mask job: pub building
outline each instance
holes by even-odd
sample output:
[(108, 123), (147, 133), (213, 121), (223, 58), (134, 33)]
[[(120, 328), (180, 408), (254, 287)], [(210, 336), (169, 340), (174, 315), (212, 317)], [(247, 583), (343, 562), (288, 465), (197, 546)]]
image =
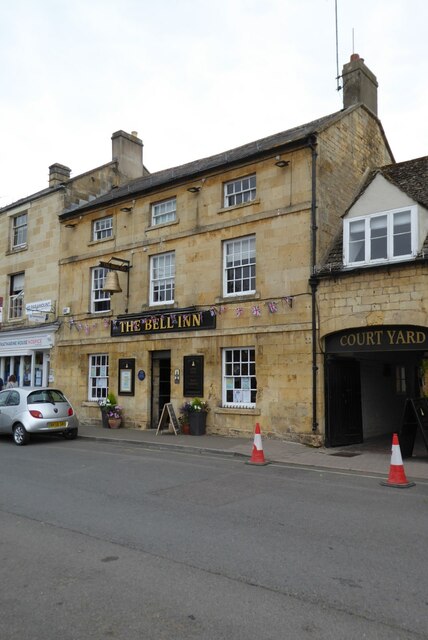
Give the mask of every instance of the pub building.
[(365, 442), (373, 438), (400, 432), (404, 423), (408, 400), (428, 397), (428, 156), (405, 162), (381, 167), (371, 172), (362, 185), (358, 195), (343, 217), (343, 226), (324, 263), (318, 270), (320, 313), (320, 339), (323, 346), (325, 378), (326, 444), (335, 446)]
[(172, 405), (178, 417), (183, 403), (198, 397), (208, 403), (207, 433), (252, 436), (257, 422), (265, 435), (317, 445), (324, 442), (323, 355), (319, 349), (317, 283), (313, 278), (314, 269), (330, 246), (342, 217), (368, 169), (394, 161), (377, 113), (377, 80), (356, 53), (344, 69), (343, 109), (316, 120), (221, 153), (178, 166), (144, 175), (87, 202), (77, 202), (59, 215), (61, 241), (59, 310), (63, 309), (53, 355), (55, 376), (76, 406), (82, 422), (100, 425), (99, 404), (113, 391), (123, 409), (125, 428), (157, 429), (165, 404)]

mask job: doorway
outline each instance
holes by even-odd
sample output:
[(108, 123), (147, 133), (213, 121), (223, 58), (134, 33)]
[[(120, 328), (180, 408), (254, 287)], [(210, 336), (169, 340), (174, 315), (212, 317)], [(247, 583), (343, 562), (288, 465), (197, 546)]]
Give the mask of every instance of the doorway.
[(360, 365), (357, 360), (344, 358), (327, 358), (326, 369), (326, 444), (331, 447), (362, 443), (363, 438)]
[(408, 398), (417, 398), (424, 395), (425, 378), (424, 373), (424, 359), (416, 352), (379, 352), (373, 354), (355, 353), (353, 358), (330, 355), (326, 357), (325, 374), (326, 438), (326, 446), (334, 447), (373, 441), (386, 436), (391, 437), (393, 433), (399, 433), (402, 426), (404, 409)]
[(152, 352), (151, 367), (151, 378), (152, 382), (151, 395), (151, 413), (150, 428), (155, 429), (157, 428), (162, 411), (165, 404), (170, 402), (171, 386), (171, 353), (168, 349), (161, 351), (156, 351)]

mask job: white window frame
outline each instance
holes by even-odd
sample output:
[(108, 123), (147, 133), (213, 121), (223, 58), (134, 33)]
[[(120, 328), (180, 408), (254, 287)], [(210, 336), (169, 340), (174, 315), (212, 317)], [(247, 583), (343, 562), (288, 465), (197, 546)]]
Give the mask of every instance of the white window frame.
[(109, 355), (104, 353), (100, 354), (93, 354), (89, 355), (88, 372), (88, 401), (101, 401), (106, 400), (108, 394), (109, 382)]
[(28, 215), (26, 211), (17, 215), (13, 216), (12, 221), (12, 249), (15, 249), (25, 247), (27, 244), (28, 220)]
[[(223, 246), (223, 297), (233, 297), (245, 295), (250, 295), (256, 293), (256, 239), (255, 235), (224, 241)], [(232, 288), (228, 285), (232, 285), (233, 291), (228, 290)]]
[(8, 316), (9, 320), (18, 320), (23, 318), (24, 310), (25, 273), (21, 272), (16, 274), (10, 275), (10, 290), (9, 297)]
[(98, 241), (110, 238), (113, 236), (113, 216), (107, 216), (93, 221), (93, 241)]
[(101, 267), (95, 267), (91, 269), (91, 313), (105, 313), (111, 311), (111, 306), (110, 302), (111, 298), (109, 292), (103, 291), (104, 282), (108, 272), (108, 269)]
[(223, 204), (224, 208), (242, 205), (254, 201), (256, 198), (256, 173), (224, 183), (224, 200)]
[(161, 305), (174, 303), (175, 291), (175, 251), (173, 251), (150, 257), (150, 305)]
[(165, 200), (154, 203), (151, 206), (151, 225), (154, 226), (175, 222), (176, 218), (176, 196)]
[[(367, 216), (353, 217), (349, 217), (344, 220), (344, 264), (347, 266), (359, 266), (371, 264), (379, 264), (389, 262), (396, 262), (406, 260), (416, 255), (418, 250), (418, 231), (417, 206), (410, 206), (376, 213)], [(406, 213), (410, 212), (410, 223), (411, 249), (408, 254), (394, 255), (394, 218), (399, 214)], [(386, 257), (376, 258), (371, 259), (371, 243), (372, 239), (371, 230), (376, 221), (381, 221), (382, 217), (386, 218)], [(364, 244), (364, 260), (351, 260), (351, 253), (350, 249), (351, 237), (351, 227), (353, 223), (359, 223), (364, 226), (364, 236), (361, 240)]]
[(241, 348), (224, 348), (222, 351), (222, 406), (233, 408), (255, 408), (256, 404), (257, 387), (256, 372), (255, 347), (245, 347)]

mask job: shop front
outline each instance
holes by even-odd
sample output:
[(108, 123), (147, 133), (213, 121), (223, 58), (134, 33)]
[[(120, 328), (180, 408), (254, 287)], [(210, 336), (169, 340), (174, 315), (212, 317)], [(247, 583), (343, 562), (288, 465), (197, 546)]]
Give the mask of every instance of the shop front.
[[(157, 428), (165, 405), (175, 399), (177, 411), (182, 397), (202, 397), (204, 392), (203, 368), (204, 356), (194, 352), (203, 348), (204, 352), (208, 349), (207, 334), (216, 328), (216, 316), (207, 311), (187, 309), (161, 310), (156, 313), (120, 316), (111, 322), (111, 339), (132, 339), (131, 343), (127, 341), (127, 355), (139, 354), (138, 358), (117, 358), (118, 396), (131, 407), (133, 397), (136, 404), (143, 389), (146, 390), (148, 403), (145, 424), (152, 429)], [(113, 363), (112, 373), (115, 378), (115, 367)], [(146, 404), (141, 397), (141, 404)], [(127, 401), (126, 396), (132, 396)]]
[(360, 443), (368, 439), (400, 431), (407, 399), (419, 398), (426, 393), (428, 369), (428, 329), (422, 326), (400, 325), (381, 325), (368, 327), (349, 329), (325, 336), (325, 396), (326, 418), (326, 444), (333, 447)]
[(54, 335), (58, 328), (57, 323), (36, 328), (6, 331), (0, 333), (0, 376), (5, 383), (10, 375), (14, 374), (19, 386), (46, 386), (54, 380), (50, 366), (50, 356), (51, 350), (54, 345)]

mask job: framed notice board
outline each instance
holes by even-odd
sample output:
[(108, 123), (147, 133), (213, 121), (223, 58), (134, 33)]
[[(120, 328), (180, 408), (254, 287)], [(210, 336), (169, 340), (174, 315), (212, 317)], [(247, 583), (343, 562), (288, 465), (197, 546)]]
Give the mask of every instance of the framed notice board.
[(413, 399), (408, 399), (406, 403), (403, 418), (402, 427), (400, 433), (400, 448), (403, 457), (411, 457), (412, 455), (418, 427), (423, 438), (425, 445), (428, 451), (428, 398), (415, 398)]
[(204, 385), (204, 357), (201, 355), (192, 355), (190, 356), (184, 356), (183, 361), (184, 378), (183, 385), (183, 393), (184, 397), (203, 397)]
[(118, 378), (118, 395), (126, 395), (133, 396), (135, 392), (135, 359), (131, 358), (129, 359), (119, 359), (118, 364), (119, 375)]

